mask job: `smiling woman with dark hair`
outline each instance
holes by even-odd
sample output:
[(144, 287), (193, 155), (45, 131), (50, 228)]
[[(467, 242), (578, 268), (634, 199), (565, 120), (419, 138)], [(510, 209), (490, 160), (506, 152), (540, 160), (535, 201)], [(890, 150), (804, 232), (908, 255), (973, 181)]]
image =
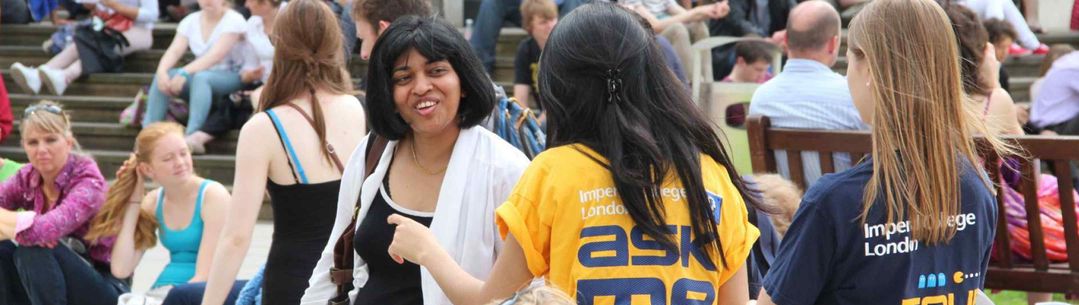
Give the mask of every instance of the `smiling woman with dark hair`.
[[(356, 304), (451, 304), (431, 275), (414, 264), (393, 261), (386, 253), (394, 235), (394, 226), (385, 221), (391, 215), (402, 215), (437, 232), (434, 238), (438, 245), (448, 249), (453, 260), (472, 276), (486, 278), (502, 245), (495, 225), (491, 220), (497, 206), (506, 199), (529, 161), (520, 151), (479, 125), (490, 113), (495, 101), (494, 90), (479, 61), (460, 32), (444, 21), (431, 17), (406, 16), (398, 19), (384, 31), (374, 46), (368, 71), (367, 107), (373, 131), (349, 160), (342, 182), (333, 232), (310, 282), (302, 303), (321, 304), (334, 297), (335, 289), (329, 278), (337, 240), (349, 229), (355, 230), (353, 243), (356, 271), (353, 294)], [(368, 150), (380, 157), (369, 176), (365, 175)], [(347, 227), (358, 205), (355, 228)], [(379, 149), (376, 143), (385, 143), (385, 150)]]

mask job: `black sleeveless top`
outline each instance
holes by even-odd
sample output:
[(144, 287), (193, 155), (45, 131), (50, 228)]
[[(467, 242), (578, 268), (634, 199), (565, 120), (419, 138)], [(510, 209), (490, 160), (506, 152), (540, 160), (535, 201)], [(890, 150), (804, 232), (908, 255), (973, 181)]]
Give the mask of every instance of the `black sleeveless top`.
[(383, 187), (375, 197), (366, 216), (358, 225), (353, 244), (356, 252), (366, 263), (369, 269), (369, 277), (364, 287), (360, 288), (354, 305), (423, 305), (419, 265), (406, 261), (402, 264), (393, 261), (387, 252), (388, 248), (394, 237), (395, 226), (387, 223), (386, 219), (395, 212), (429, 227), (433, 217), (427, 213), (420, 213), (406, 210), (393, 203), (389, 196), (388, 174), (387, 180), (383, 182)]
[(295, 158), (295, 153), (286, 133), (272, 109), (267, 111), (281, 139), (296, 184), (282, 186), (269, 180), (267, 186), (274, 217), (274, 230), (263, 278), (262, 302), (266, 305), (295, 305), (299, 303), (308, 285), (308, 281), (326, 245), (336, 217), (338, 192), (340, 188), (340, 180), (311, 184), (307, 183), (302, 166)]

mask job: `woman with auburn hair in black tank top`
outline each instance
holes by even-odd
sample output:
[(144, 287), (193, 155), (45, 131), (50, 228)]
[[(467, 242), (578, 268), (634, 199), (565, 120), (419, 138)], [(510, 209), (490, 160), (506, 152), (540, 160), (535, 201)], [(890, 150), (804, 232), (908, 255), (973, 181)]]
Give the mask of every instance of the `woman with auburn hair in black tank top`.
[(253, 116), (242, 129), (238, 143), (233, 196), (229, 218), (223, 230), (202, 304), (222, 305), (250, 244), (253, 228), (262, 203), (264, 190), (269, 192), (274, 213), (274, 235), (266, 265), (263, 289), (263, 304), (298, 304), (330, 233), (336, 213), (337, 198), (343, 166), (341, 158), (352, 154), (364, 135), (366, 123), (362, 106), (351, 94), (350, 75), (343, 69), (342, 36), (333, 13), (327, 5), (317, 0), (298, 0), (290, 2), (280, 15), (272, 34), (276, 46), (272, 71), (259, 102), (260, 113)]

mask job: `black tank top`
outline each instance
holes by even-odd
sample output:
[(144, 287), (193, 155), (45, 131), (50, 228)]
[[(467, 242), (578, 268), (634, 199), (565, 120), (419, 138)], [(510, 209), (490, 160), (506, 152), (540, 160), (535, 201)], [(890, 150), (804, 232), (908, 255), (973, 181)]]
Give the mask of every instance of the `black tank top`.
[(356, 252), (366, 263), (369, 269), (369, 277), (364, 287), (360, 288), (354, 305), (423, 305), (419, 266), (407, 261), (403, 264), (399, 264), (392, 260), (387, 251), (395, 233), (395, 226), (388, 224), (386, 220), (393, 213), (402, 215), (429, 227), (433, 219), (432, 215), (405, 210), (393, 203), (389, 196), (388, 174), (387, 180), (383, 182), (383, 187), (374, 198), (367, 214), (358, 226), (353, 243)]
[(291, 185), (281, 185), (268, 180), (267, 189), (271, 199), (274, 221), (274, 232), (264, 272), (263, 285), (263, 305), (294, 305), (299, 304), (314, 269), (329, 238), (337, 214), (337, 200), (340, 187), (340, 180), (310, 184), (305, 176), (302, 164), (293, 160), (295, 153), (286, 133), (272, 109), (267, 111), (280, 138), (296, 183)]

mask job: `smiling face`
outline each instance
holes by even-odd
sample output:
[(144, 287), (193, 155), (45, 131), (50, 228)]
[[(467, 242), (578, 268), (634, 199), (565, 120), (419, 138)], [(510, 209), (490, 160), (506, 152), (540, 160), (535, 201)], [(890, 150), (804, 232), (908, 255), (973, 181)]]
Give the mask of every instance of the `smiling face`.
[(156, 141), (150, 154), (148, 162), (140, 163), (140, 170), (149, 177), (155, 181), (164, 185), (168, 185), (183, 181), (191, 176), (193, 172), (193, 163), (191, 158), (190, 151), (182, 135), (176, 133), (166, 135)]
[(74, 146), (74, 140), (61, 133), (56, 133), (44, 131), (38, 128), (31, 127), (21, 134), (22, 138), (21, 143), (33, 168), (39, 171), (45, 176), (54, 176), (59, 173), (67, 161), (69, 155)]
[(394, 65), (391, 78), (394, 99), (397, 111), (416, 134), (439, 134), (451, 128), (459, 128), (458, 109), (462, 96), (460, 79), (448, 60), (430, 61), (415, 49), (410, 49), (398, 57)]

